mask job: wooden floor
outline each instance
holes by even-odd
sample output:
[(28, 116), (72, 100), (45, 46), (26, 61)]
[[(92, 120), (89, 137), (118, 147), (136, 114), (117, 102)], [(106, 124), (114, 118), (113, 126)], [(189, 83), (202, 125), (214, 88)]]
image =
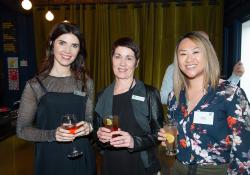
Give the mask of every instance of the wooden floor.
[[(34, 146), (32, 143), (24, 141), (20, 139), (15, 136), (12, 136), (0, 142), (0, 175), (33, 175), (34, 173)], [(159, 150), (159, 158), (161, 162), (162, 170), (162, 175), (170, 175), (169, 170), (175, 158), (171, 157), (166, 157), (164, 153), (164, 149), (160, 145)], [(100, 175), (100, 168), (101, 158), (100, 154), (97, 153), (96, 159), (97, 161), (97, 165), (98, 175)]]
[(33, 144), (30, 143), (17, 138), (16, 136), (12, 136), (0, 142), (0, 158), (1, 156), (0, 163), (0, 174), (3, 175), (33, 175), (34, 169), (34, 159), (33, 155), (34, 151)]

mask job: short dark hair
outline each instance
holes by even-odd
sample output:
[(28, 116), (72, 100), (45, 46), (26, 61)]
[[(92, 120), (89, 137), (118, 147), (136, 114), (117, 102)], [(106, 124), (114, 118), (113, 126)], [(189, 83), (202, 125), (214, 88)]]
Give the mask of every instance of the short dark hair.
[(124, 37), (120, 38), (113, 42), (112, 46), (111, 55), (112, 56), (113, 56), (116, 48), (120, 46), (130, 48), (134, 53), (136, 60), (139, 60), (140, 56), (140, 50), (138, 46), (133, 40), (134, 39), (132, 39), (128, 37)]

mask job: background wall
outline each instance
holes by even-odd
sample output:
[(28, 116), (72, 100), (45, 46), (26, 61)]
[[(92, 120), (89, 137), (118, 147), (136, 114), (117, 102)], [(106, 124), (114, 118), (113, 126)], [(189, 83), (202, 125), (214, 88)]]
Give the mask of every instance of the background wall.
[[(246, 22), (245, 21), (250, 19), (250, 1), (246, 0), (237, 1), (233, 0), (225, 0), (224, 19), (224, 47), (223, 52), (224, 50), (223, 68), (223, 72), (226, 77), (230, 76), (233, 68), (233, 66), (241, 57), (241, 38), (242, 22)], [(249, 67), (245, 64), (245, 68)]]
[[(34, 41), (33, 24), (33, 20), (32, 15), (23, 14), (15, 8), (14, 8), (16, 4), (12, 4), (12, 8), (5, 7), (0, 1), (0, 106), (8, 106), (11, 108), (14, 101), (19, 100), (24, 86), (27, 80), (34, 75), (36, 71), (35, 50)], [(15, 136), (13, 131), (10, 127), (10, 133), (6, 133), (7, 135), (3, 136), (3, 130), (1, 130), (0, 145), (0, 175), (30, 175), (35, 174), (33, 170), (34, 166), (33, 164), (34, 160), (33, 154), (34, 150), (33, 144), (20, 139)], [(9, 57), (17, 57), (18, 67), (16, 70), (19, 72), (18, 78), (19, 90), (9, 90), (8, 63), (7, 61)], [(1, 129), (6, 128), (6, 125), (9, 126), (15, 125), (15, 120), (10, 120), (12, 124), (3, 122), (0, 116), (0, 125)], [(23, 60), (27, 61), (28, 66), (21, 66), (20, 64)]]
[[(134, 3), (90, 4), (56, 5), (50, 7), (55, 16), (55, 20), (51, 22), (46, 21), (44, 16), (49, 6), (33, 6), (33, 10), (32, 14), (25, 14), (20, 11), (20, 3), (16, 5), (19, 10), (15, 11), (2, 7), (1, 16), (2, 21), (10, 18), (15, 25), (17, 42), (16, 40), (17, 50), (15, 55), (18, 59), (19, 65), (20, 90), (12, 91), (8, 89), (8, 75), (7, 59), (9, 56), (1, 50), (0, 54), (2, 61), (2, 78), (3, 94), (1, 97), (1, 102), (9, 105), (14, 101), (20, 98), (21, 93), (25, 83), (29, 78), (33, 77), (36, 71), (36, 67), (39, 67), (45, 56), (47, 37), (53, 25), (66, 19), (80, 26), (86, 40), (88, 56), (86, 63), (95, 82), (95, 92), (99, 91), (113, 80), (113, 74), (111, 68), (110, 56), (111, 45), (113, 41), (122, 36), (130, 36), (138, 43), (141, 49), (141, 60), (138, 68), (136, 72), (136, 77), (144, 81), (145, 83), (153, 85), (159, 89), (167, 66), (171, 63), (173, 58), (175, 45), (178, 38), (186, 32), (194, 30), (202, 30), (207, 32), (218, 54), (220, 60), (222, 60), (223, 14), (224, 0), (209, 0), (193, 1), (178, 1), (156, 2), (152, 1), (141, 3), (138, 2)], [(28, 62), (28, 67), (20, 67), (20, 60), (24, 60)]]
[(200, 1), (170, 1), (158, 2), (152, 1), (140, 3), (139, 2), (133, 3), (91, 4), (79, 4), (55, 6), (50, 6), (51, 11), (55, 14), (55, 18), (53, 22), (49, 22), (45, 20), (44, 16), (48, 8), (47, 6), (37, 6), (33, 8), (35, 30), (40, 34), (35, 36), (36, 44), (36, 57), (39, 66), (44, 57), (47, 37), (53, 25), (66, 19), (73, 23), (78, 24), (86, 40), (87, 51), (88, 53), (87, 64), (95, 83), (96, 92), (99, 91), (113, 80), (113, 74), (111, 68), (111, 57), (110, 52), (112, 42), (118, 38), (124, 36), (130, 36), (139, 44), (141, 51), (141, 59), (136, 73), (136, 77), (142, 80), (146, 83), (154, 86), (160, 88), (164, 73), (166, 68), (172, 61), (176, 42), (180, 36), (187, 32), (194, 30), (202, 30), (207, 32), (218, 54), (220, 60), (222, 59), (223, 17), (223, 0), (202, 0)]
[[(26, 15), (16, 11), (13, 11), (0, 4), (0, 47), (0, 58), (1, 62), (0, 67), (0, 78), (1, 84), (0, 82), (1, 92), (1, 105), (6, 105), (11, 107), (13, 102), (20, 99), (21, 94), (24, 86), (27, 80), (34, 75), (36, 71), (35, 50), (34, 40), (33, 23), (33, 19), (32, 15)], [(10, 90), (10, 70), (8, 64), (8, 57), (17, 57), (17, 68), (15, 68), (15, 72), (18, 72), (17, 76), (18, 82), (18, 88), (14, 90)], [(26, 62), (27, 66), (23, 64)], [(12, 74), (14, 76), (13, 71)]]

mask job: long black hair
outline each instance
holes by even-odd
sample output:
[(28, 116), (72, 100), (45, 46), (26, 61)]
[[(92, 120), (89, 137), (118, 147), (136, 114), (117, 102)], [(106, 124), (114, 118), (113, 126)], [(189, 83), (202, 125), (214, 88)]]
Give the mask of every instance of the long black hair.
[(54, 46), (54, 41), (60, 36), (64, 34), (70, 33), (74, 35), (78, 38), (80, 45), (80, 49), (78, 54), (76, 58), (72, 64), (71, 62), (70, 69), (72, 73), (75, 78), (83, 81), (83, 90), (86, 90), (86, 79), (88, 76), (88, 72), (85, 66), (85, 60), (87, 55), (86, 52), (85, 45), (85, 41), (82, 36), (80, 30), (76, 25), (67, 22), (63, 22), (55, 25), (51, 31), (50, 35), (48, 40), (46, 53), (46, 57), (42, 64), (41, 68), (39, 72), (45, 76), (47, 76), (50, 72), (54, 64), (54, 50), (53, 52)]

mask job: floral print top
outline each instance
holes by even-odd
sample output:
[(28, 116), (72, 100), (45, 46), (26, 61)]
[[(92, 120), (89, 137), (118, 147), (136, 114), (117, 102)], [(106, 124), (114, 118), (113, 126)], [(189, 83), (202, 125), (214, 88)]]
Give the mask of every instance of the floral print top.
[[(178, 132), (178, 150), (177, 159), (184, 164), (199, 164), (203, 165), (210, 164), (216, 165), (220, 164), (229, 163), (228, 174), (250, 174), (250, 105), (244, 92), (241, 88), (226, 81), (224, 81), (218, 85), (216, 89), (208, 88), (207, 92), (198, 103), (194, 109), (188, 115), (186, 102), (185, 91), (181, 91), (178, 105), (173, 92), (169, 95), (168, 104), (168, 118), (177, 122)], [(205, 121), (208, 116), (208, 123)], [(201, 122), (197, 122), (200, 117)], [(205, 116), (205, 120), (201, 119)]]

